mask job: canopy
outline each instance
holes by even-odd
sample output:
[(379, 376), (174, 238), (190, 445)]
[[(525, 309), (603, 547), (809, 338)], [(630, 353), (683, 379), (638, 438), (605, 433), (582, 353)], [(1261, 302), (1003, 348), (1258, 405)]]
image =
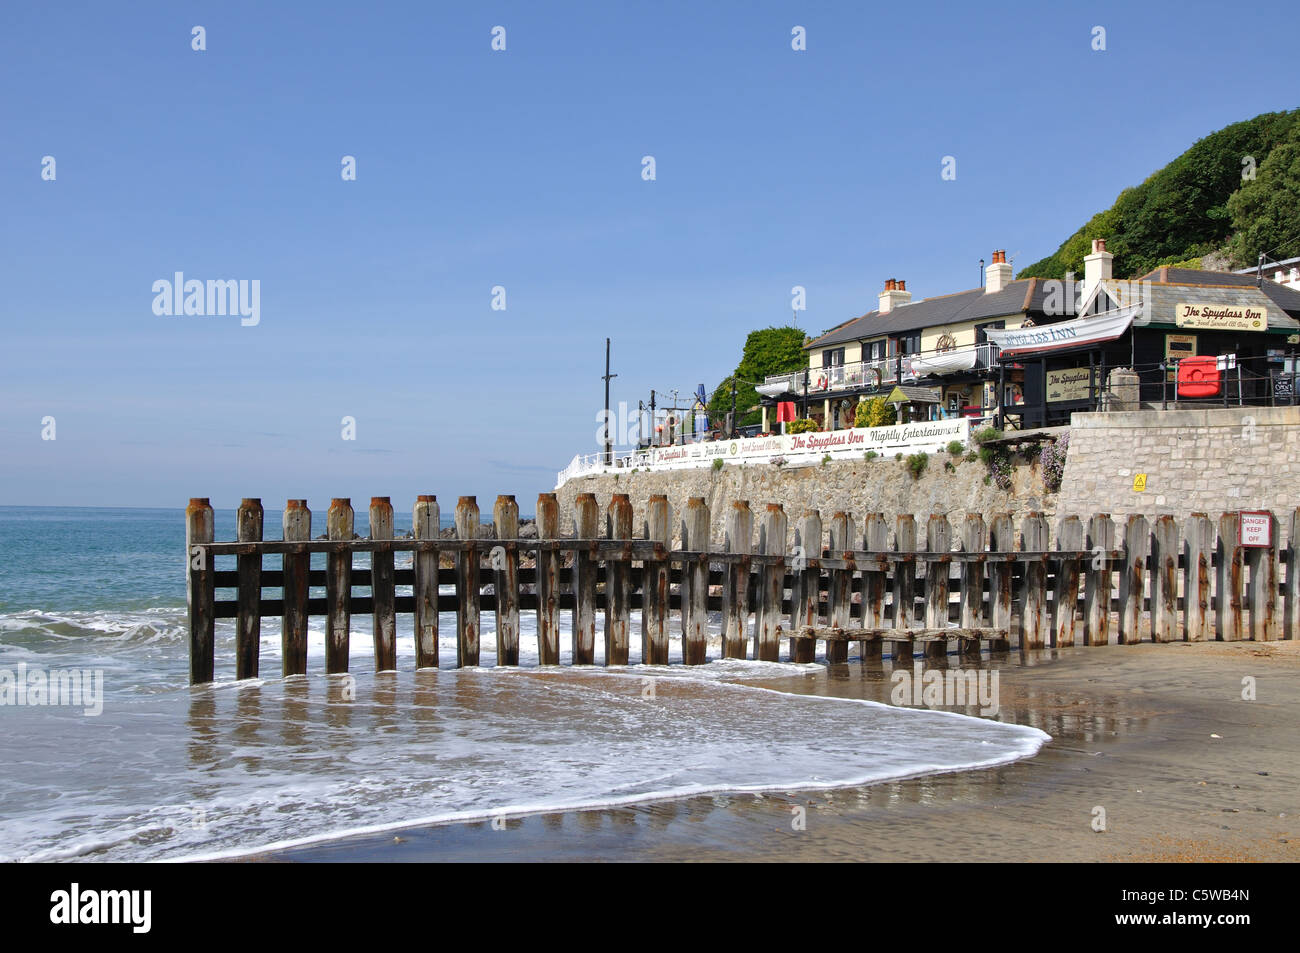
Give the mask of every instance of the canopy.
[(1005, 330), (985, 329), (986, 337), (999, 347), (1003, 355), (1023, 355), (1078, 347), (1084, 345), (1101, 343), (1119, 338), (1129, 328), (1140, 307), (1135, 305), (1092, 316), (1044, 325)]

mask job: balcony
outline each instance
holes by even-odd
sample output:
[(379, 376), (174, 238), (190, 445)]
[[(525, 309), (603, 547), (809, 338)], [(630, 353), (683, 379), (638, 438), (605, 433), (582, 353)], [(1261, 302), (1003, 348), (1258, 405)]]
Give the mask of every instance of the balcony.
[[(901, 356), (902, 369), (901, 382), (905, 383), (969, 371), (990, 369), (997, 366), (998, 347), (990, 342), (950, 349), (926, 351)], [(891, 358), (808, 369), (807, 389), (808, 394), (828, 394), (844, 391), (871, 390), (898, 383), (899, 358)], [(778, 397), (785, 393), (800, 394), (804, 392), (804, 370), (785, 374), (768, 376), (758, 390), (763, 396)]]

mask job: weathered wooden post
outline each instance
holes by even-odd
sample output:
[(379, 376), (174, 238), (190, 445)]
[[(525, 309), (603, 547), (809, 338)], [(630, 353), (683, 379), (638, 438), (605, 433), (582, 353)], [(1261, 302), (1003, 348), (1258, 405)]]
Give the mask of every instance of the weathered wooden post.
[(759, 577), (759, 603), (756, 621), (756, 659), (766, 661), (779, 661), (779, 640), (777, 634), (781, 621), (785, 581), (785, 562), (788, 528), (788, 522), (781, 503), (768, 503), (759, 536), (759, 548), (762, 555), (780, 557), (778, 562), (764, 562)]
[[(1079, 585), (1079, 557), (1062, 554), (1059, 558), (1056, 570), (1052, 609), (1052, 628), (1056, 647), (1074, 646)], [(1078, 516), (1069, 515), (1058, 523), (1057, 550), (1062, 553), (1075, 552), (1083, 550), (1083, 526)]]
[[(326, 674), (341, 674), (349, 671), (352, 549), (341, 547), (338, 551), (329, 553), (326, 559), (326, 599), (327, 613), (325, 642)], [(333, 498), (327, 512), (327, 537), (330, 541), (346, 542), (349, 548), (354, 534), (354, 511), (348, 498)]]
[(1110, 640), (1110, 621), (1113, 581), (1113, 573), (1109, 555), (1115, 548), (1115, 529), (1113, 521), (1108, 514), (1096, 514), (1089, 519), (1085, 546), (1091, 553), (1085, 575), (1085, 623), (1084, 640), (1086, 645), (1107, 645)]
[(1247, 548), (1245, 559), (1250, 572), (1250, 614), (1249, 637), (1255, 641), (1272, 641), (1278, 639), (1279, 615), (1277, 601), (1278, 586), (1277, 563), (1277, 518), (1270, 512), (1267, 517), (1269, 526), (1269, 544), (1265, 546), (1254, 546)]
[(1152, 531), (1152, 577), (1150, 610), (1152, 642), (1170, 642), (1176, 638), (1177, 626), (1178, 542), (1177, 526), (1172, 516), (1166, 514), (1156, 518)]
[[(236, 679), (257, 678), (259, 671), (260, 628), (260, 611), (262, 556), (260, 551), (250, 554), (242, 554), (237, 557), (238, 579), (236, 642)], [(261, 542), (263, 538), (264, 511), (259, 499), (244, 498), (237, 512), (237, 539), (241, 542)]]
[(683, 631), (683, 662), (688, 665), (703, 664), (707, 661), (707, 608), (709, 563), (708, 559), (710, 518), (709, 509), (703, 497), (692, 497), (688, 499), (682, 530), (682, 545), (684, 550), (697, 552), (701, 554), (683, 562), (681, 594), (681, 611)]
[[(284, 676), (306, 674), (307, 660), (308, 604), (310, 553), (284, 553), (283, 561), (282, 671)], [(282, 518), (282, 537), (285, 542), (306, 542), (311, 540), (311, 512), (305, 499), (288, 500)]]
[(1242, 604), (1244, 557), (1242, 548), (1239, 544), (1239, 516), (1234, 512), (1225, 512), (1220, 516), (1216, 552), (1216, 593), (1215, 616), (1217, 639), (1223, 641), (1240, 641), (1243, 637), (1243, 608)]
[[(983, 579), (984, 561), (987, 539), (984, 520), (980, 513), (966, 513), (962, 526), (961, 539), (963, 553), (978, 554), (979, 558), (964, 560), (961, 565), (960, 588), (960, 627), (965, 628), (982, 627)], [(970, 655), (978, 656), (980, 649), (979, 639), (960, 639), (959, 652), (962, 656)]]
[[(828, 594), (829, 626), (837, 628), (848, 628), (851, 623), (851, 594), (853, 571), (846, 569), (829, 570)], [(853, 547), (853, 523), (850, 514), (839, 511), (834, 513), (830, 523), (828, 541), (831, 558), (848, 559)], [(827, 640), (825, 656), (828, 664), (846, 663), (848, 659), (848, 640)]]
[[(624, 559), (609, 558), (607, 564), (605, 646), (605, 665), (628, 665), (630, 652), (631, 550), (630, 544), (623, 552)], [(607, 536), (612, 540), (631, 541), (633, 532), (633, 509), (628, 494), (613, 494), (607, 513)]]
[[(1009, 638), (990, 640), (990, 651), (1007, 651), (1010, 647), (1010, 631), (1012, 622), (1013, 582), (1012, 563), (1008, 557), (1004, 556), (989, 561), (990, 588), (989, 593), (989, 618), (991, 627), (1006, 630)], [(1011, 554), (1015, 547), (1014, 525), (1010, 513), (994, 513), (990, 520), (991, 552), (1001, 554)]]
[(598, 565), (592, 549), (599, 535), (599, 509), (594, 493), (579, 493), (575, 500), (575, 525), (576, 537), (589, 543), (574, 550), (573, 583), (575, 606), (573, 613), (573, 665), (594, 665), (596, 617), (595, 613)]
[[(944, 554), (941, 560), (927, 560), (926, 569), (925, 615), (927, 628), (943, 630), (948, 627), (950, 576), (951, 526), (945, 515), (931, 514), (928, 519), (926, 533), (926, 551), (932, 554)], [(936, 639), (927, 642), (923, 650), (925, 657), (944, 659), (947, 655), (947, 639)]]
[(457, 667), (478, 666), (480, 661), (480, 558), (478, 548), (480, 513), (475, 496), (460, 496), (456, 505), (453, 519), (457, 538), (463, 542), (456, 555), (457, 637)]
[(1212, 584), (1214, 549), (1214, 528), (1205, 513), (1192, 513), (1185, 524), (1184, 533), (1185, 588), (1184, 638), (1189, 641), (1206, 641), (1213, 637)]
[[(1047, 602), (1047, 578), (1046, 555), (1031, 555), (1024, 558), (1021, 586), (1021, 608), (1019, 618), (1019, 646), (1021, 650), (1044, 648), (1050, 627)], [(1048, 523), (1040, 512), (1029, 512), (1022, 521), (1021, 548), (1022, 552), (1045, 554), (1049, 546)]]
[[(723, 657), (741, 659), (747, 658), (747, 638), (748, 634), (750, 562), (746, 557), (742, 562), (727, 563), (723, 599)], [(747, 556), (752, 553), (753, 533), (753, 520), (748, 501), (738, 500), (733, 502), (726, 519), (724, 544), (726, 552)]]
[(214, 639), (215, 623), (214, 607), (215, 593), (214, 556), (208, 546), (214, 539), (214, 513), (208, 498), (191, 498), (187, 506), (186, 517), (187, 602), (190, 640), (190, 684), (200, 684), (214, 681), (215, 645)]
[[(895, 629), (909, 629), (913, 628), (916, 571), (915, 556), (911, 555), (894, 563), (893, 614), (893, 624)], [(905, 554), (915, 554), (917, 546), (917, 531), (913, 514), (901, 514), (896, 517), (895, 532), (895, 551)], [(892, 658), (912, 659), (914, 652), (914, 642), (909, 639), (905, 641), (893, 640), (891, 648)]]
[(791, 662), (807, 663), (815, 661), (816, 639), (798, 636), (804, 627), (816, 627), (818, 623), (818, 606), (820, 594), (820, 568), (814, 568), (812, 563), (822, 557), (822, 524), (819, 512), (809, 509), (803, 515), (796, 529), (795, 537), (793, 585), (791, 592), (791, 635), (789, 653)]
[(440, 531), (440, 509), (435, 495), (419, 495), (413, 509), (413, 539), (421, 541), (429, 541), (434, 544), (428, 549), (416, 549), (413, 559), (414, 624), (417, 668), (437, 668), (439, 663), (438, 631), (439, 609), (439, 556), (436, 546)]
[(1300, 533), (1300, 506), (1290, 513), (1286, 554), (1287, 567), (1284, 588), (1284, 602), (1281, 638), (1290, 640), (1300, 639), (1300, 541), (1297, 537)]
[[(371, 559), (372, 614), (376, 672), (396, 671), (395, 558), (392, 548), (372, 550)], [(389, 497), (372, 497), (369, 510), (370, 540), (375, 541), (391, 541), (393, 537), (393, 509)]]
[(494, 505), (493, 516), (497, 540), (491, 551), (496, 609), (496, 645), (498, 665), (515, 666), (519, 665), (519, 560), (517, 544), (519, 533), (519, 508), (513, 495), (499, 495)]
[[(559, 665), (560, 555), (558, 550), (539, 545), (537, 560), (537, 604), (539, 665)], [(558, 500), (555, 493), (539, 493), (536, 514), (537, 537), (540, 544), (553, 543), (559, 538)]]
[[(643, 563), (642, 664), (668, 665), (670, 594), (670, 566), (666, 558), (657, 558)], [(657, 544), (656, 549), (666, 555), (671, 543), (671, 519), (666, 495), (654, 494), (648, 499), (645, 529), (646, 538)]]
[(1121, 604), (1119, 618), (1119, 644), (1133, 644), (1140, 641), (1140, 627), (1143, 608), (1146, 559), (1150, 549), (1150, 534), (1147, 520), (1143, 515), (1129, 515), (1124, 529), (1123, 562), (1120, 581), (1119, 594)]
[[(871, 569), (863, 572), (862, 616), (864, 629), (880, 629), (885, 627), (886, 612), (885, 607), (889, 576), (888, 569)], [(864, 547), (867, 552), (885, 554), (889, 548), (889, 525), (883, 513), (878, 512), (867, 515), (864, 522)], [(882, 658), (883, 639), (876, 638), (862, 643), (860, 647), (861, 660)]]

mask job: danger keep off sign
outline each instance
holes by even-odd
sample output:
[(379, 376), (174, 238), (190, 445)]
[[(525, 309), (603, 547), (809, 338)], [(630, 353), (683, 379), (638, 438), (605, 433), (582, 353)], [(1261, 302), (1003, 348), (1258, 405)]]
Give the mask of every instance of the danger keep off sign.
[(1242, 511), (1239, 515), (1239, 545), (1246, 547), (1270, 547), (1272, 543), (1272, 514), (1266, 511)]

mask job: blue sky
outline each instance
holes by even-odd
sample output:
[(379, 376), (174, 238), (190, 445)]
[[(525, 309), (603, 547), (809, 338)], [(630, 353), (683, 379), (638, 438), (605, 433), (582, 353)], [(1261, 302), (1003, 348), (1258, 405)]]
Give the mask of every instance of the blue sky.
[[(918, 298), (976, 286), (979, 260), (1004, 247), (1019, 267), (1046, 255), (1091, 215), (1212, 130), (1262, 112), (1297, 106), (1292, 34), (1210, 3), (1008, 3), (953, 6), (771, 3), (697, 4), (222, 3), (6, 4), (0, 39), (0, 315), (4, 342), (0, 397), (0, 504), (181, 506), (193, 495), (233, 508), (241, 496), (261, 496), (270, 510), (297, 496), (323, 510), (331, 496), (389, 495), (405, 511), (418, 493), (477, 496), (486, 511), (497, 493), (516, 493), (526, 514), (574, 453), (595, 451), (605, 336), (613, 337), (614, 402), (647, 399), (650, 389), (712, 387), (735, 365), (748, 330), (789, 321), (792, 285), (808, 289), (800, 326), (815, 333), (872, 308), (886, 277), (902, 277)], [(179, 271), (188, 278), (259, 280), (260, 323), (247, 328), (234, 316), (155, 316), (152, 284)], [(807, 28), (807, 50), (791, 50), (792, 26)], [(356, 156), (356, 181), (341, 180), (342, 156)], [(945, 154), (957, 158), (956, 180), (940, 179)], [(191, 49), (193, 25), (206, 28), (206, 51)], [(655, 156), (656, 181), (641, 179), (643, 155)], [(506, 27), (506, 51), (490, 49), (495, 25)], [(1090, 49), (1095, 25), (1106, 28), (1106, 51)], [(56, 418), (56, 440), (41, 440), (43, 417)], [(342, 417), (356, 419), (356, 440), (342, 440)], [(506, 311), (491, 310), (496, 285), (506, 288)], [(45, 155), (56, 160), (54, 181), (41, 179)]]

